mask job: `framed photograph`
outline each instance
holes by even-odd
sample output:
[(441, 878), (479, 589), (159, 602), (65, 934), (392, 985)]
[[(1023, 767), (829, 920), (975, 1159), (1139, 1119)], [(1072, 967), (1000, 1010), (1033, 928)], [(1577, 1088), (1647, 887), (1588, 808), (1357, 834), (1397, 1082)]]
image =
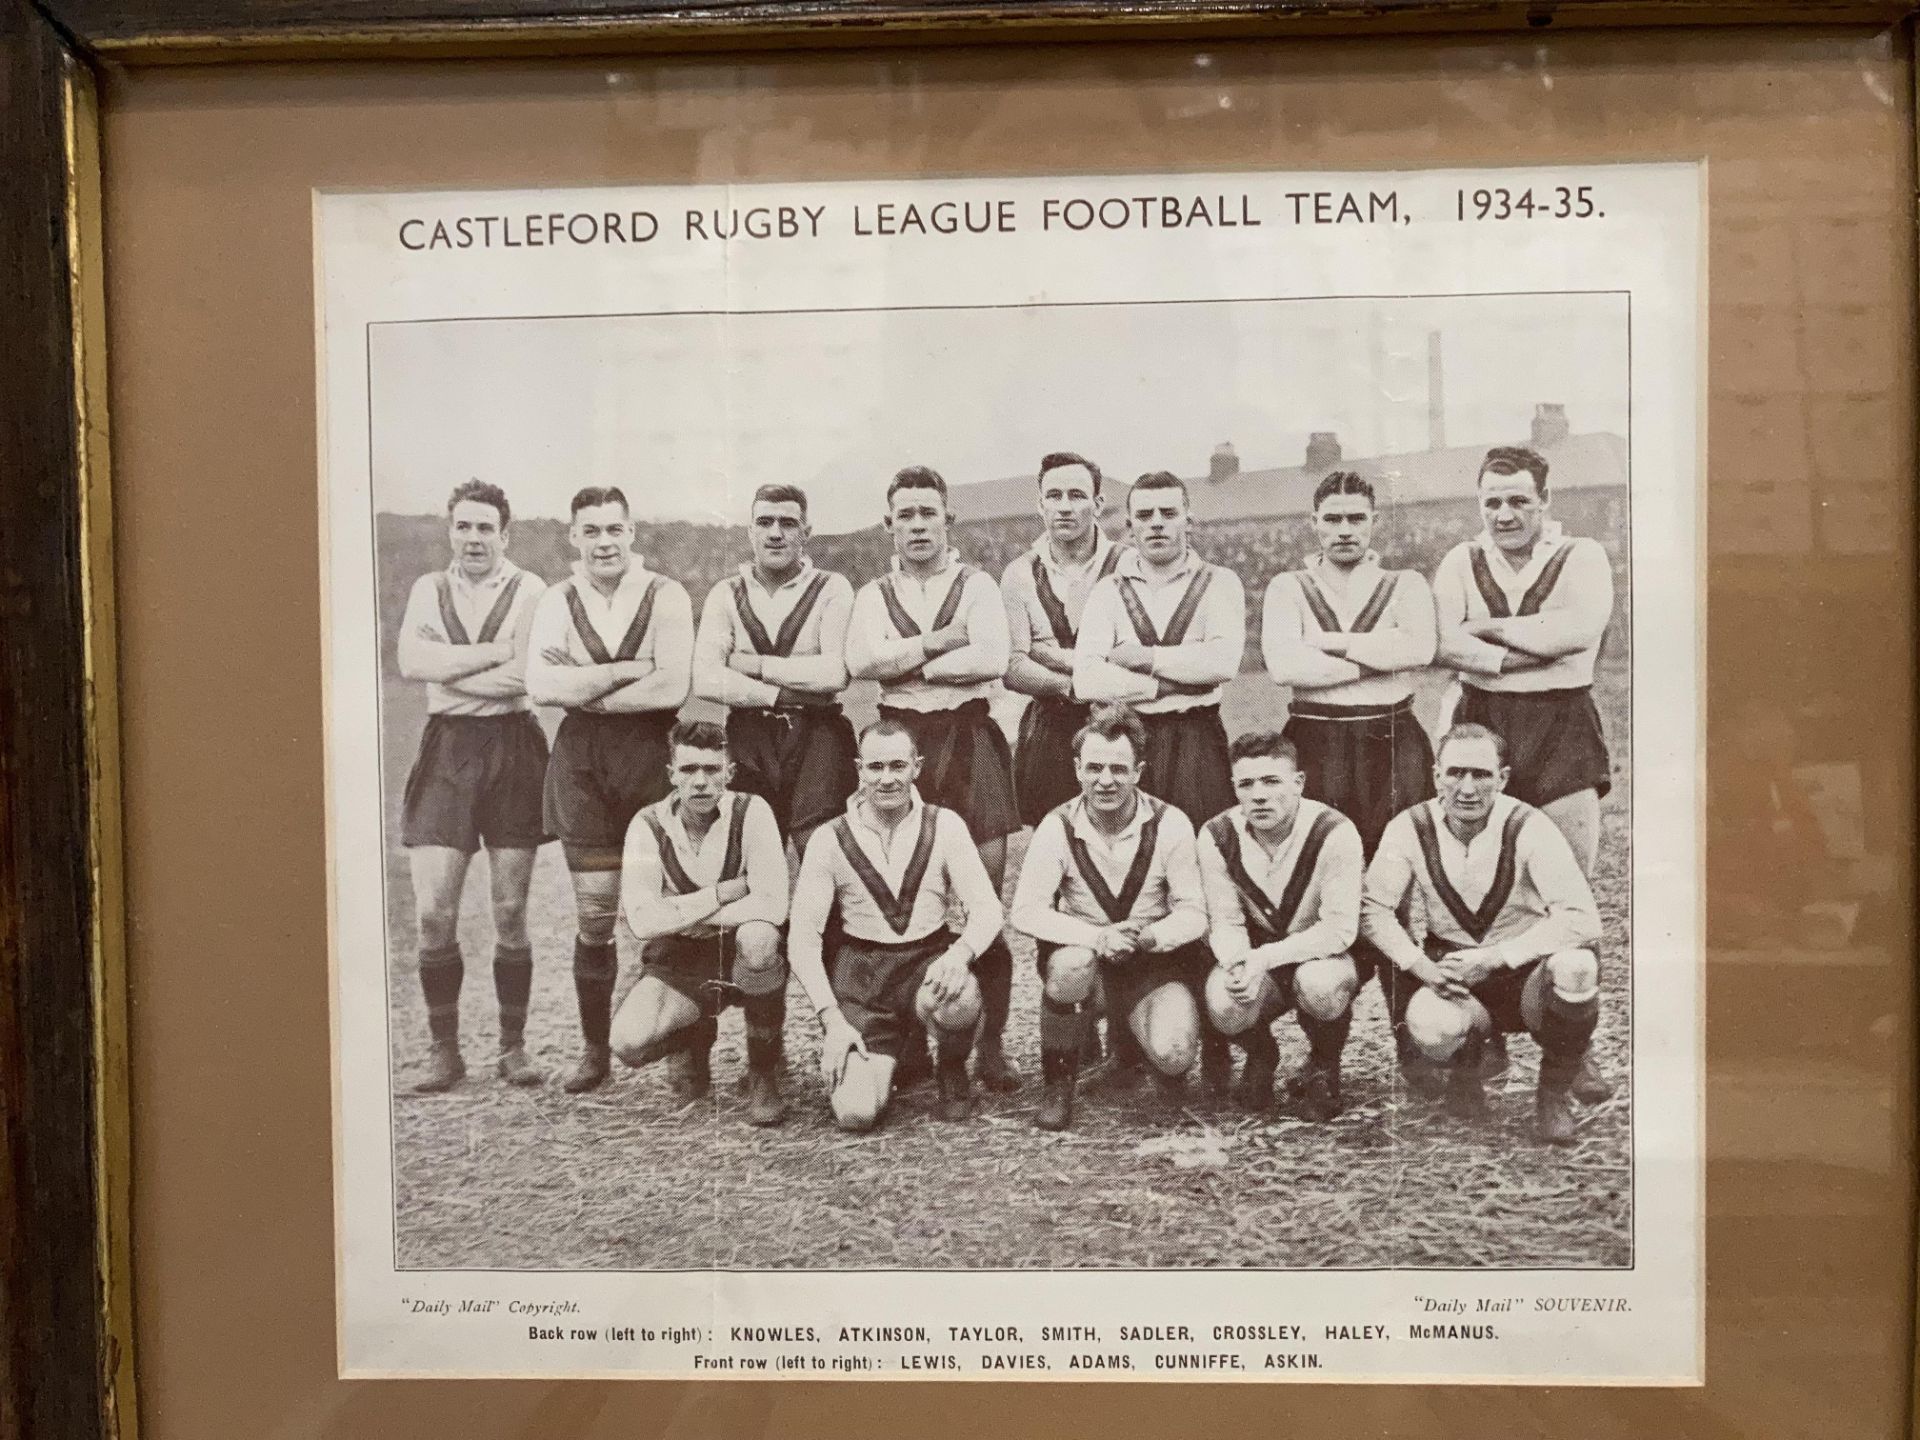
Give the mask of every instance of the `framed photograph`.
[(6, 414), (5, 982), (7, 1434), (816, 1433), (879, 1422), (1056, 1433), (1063, 1399), (1085, 1425), (1272, 1426), (1865, 1436), (1908, 1433), (1914, 1316), (1911, 1055), (1914, 71), (1903, 8), (1724, 6), (1654, 30), (1634, 6), (1333, 8), (759, 6), (652, 12), (149, 15), (71, 0), (6, 19), (12, 387)]

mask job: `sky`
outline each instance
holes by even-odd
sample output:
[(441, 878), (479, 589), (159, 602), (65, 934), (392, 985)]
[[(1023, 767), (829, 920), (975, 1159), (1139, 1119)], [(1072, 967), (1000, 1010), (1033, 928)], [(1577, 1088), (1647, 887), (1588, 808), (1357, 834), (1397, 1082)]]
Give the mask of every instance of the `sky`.
[(1033, 472), (1046, 451), (1076, 449), (1119, 477), (1160, 469), (1203, 475), (1215, 445), (1232, 442), (1246, 470), (1299, 463), (1309, 431), (1334, 430), (1348, 459), (1426, 448), (1429, 422), (1429, 334), (1440, 333), (1445, 443), (1460, 445), (1524, 441), (1536, 401), (1564, 403), (1573, 431), (1628, 431), (1626, 301), (1616, 294), (1417, 300), (1331, 300), (422, 322), (376, 326), (371, 347), (375, 507), (395, 513), (438, 513), (453, 485), (475, 476), (504, 485), (517, 515), (561, 515), (580, 486), (620, 484), (640, 518), (743, 523), (753, 488), (776, 480), (806, 488), (816, 530), (833, 534), (877, 521), (887, 477), (906, 464), (930, 464), (954, 485)]

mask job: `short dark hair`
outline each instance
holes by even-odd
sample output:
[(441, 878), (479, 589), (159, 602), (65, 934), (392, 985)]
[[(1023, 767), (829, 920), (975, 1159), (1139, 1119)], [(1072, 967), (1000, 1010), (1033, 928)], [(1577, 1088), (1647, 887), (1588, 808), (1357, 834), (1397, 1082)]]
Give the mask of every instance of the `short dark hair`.
[(707, 751), (726, 751), (728, 747), (725, 731), (720, 725), (710, 721), (694, 721), (680, 720), (671, 728), (668, 739), (670, 758), (673, 751), (683, 747)]
[(1179, 491), (1184, 501), (1190, 505), (1190, 498), (1185, 482), (1171, 472), (1164, 470), (1142, 474), (1129, 489), (1129, 505), (1132, 493), (1143, 490), (1153, 490), (1174, 489)]
[(1504, 768), (1508, 763), (1508, 746), (1503, 736), (1498, 732), (1484, 725), (1472, 722), (1458, 722), (1451, 726), (1441, 738), (1435, 749), (1436, 766), (1447, 745), (1456, 741), (1468, 742), (1478, 740), (1491, 741), (1495, 747), (1498, 763)]
[(928, 466), (914, 465), (899, 469), (890, 481), (886, 493), (886, 500), (889, 507), (895, 494), (901, 489), (933, 489), (940, 495), (945, 509), (948, 503), (948, 489), (944, 477)]
[(460, 503), (470, 501), (489, 505), (497, 510), (500, 528), (505, 529), (510, 523), (510, 509), (507, 496), (498, 485), (472, 478), (455, 487), (447, 503), (447, 513), (449, 518)]
[(1129, 742), (1136, 765), (1145, 759), (1146, 734), (1144, 724), (1133, 709), (1123, 704), (1100, 704), (1093, 707), (1086, 724), (1073, 735), (1071, 750), (1074, 760), (1078, 762), (1085, 740), (1096, 736), (1110, 741), (1124, 739)]
[(1532, 476), (1537, 494), (1544, 496), (1547, 492), (1548, 462), (1538, 451), (1526, 446), (1503, 446), (1489, 449), (1476, 478), (1476, 484), (1489, 473), (1506, 477), (1525, 472)]
[(796, 486), (778, 483), (771, 483), (760, 486), (754, 493), (750, 507), (763, 503), (777, 504), (788, 503), (797, 504), (800, 508), (804, 519), (808, 513), (808, 498), (804, 490)]
[(921, 753), (911, 730), (902, 721), (883, 717), (868, 724), (859, 732), (856, 743), (856, 756), (864, 747), (865, 741), (872, 736), (885, 736), (899, 735), (906, 736), (916, 757)]
[(1316, 512), (1320, 504), (1329, 496), (1342, 495), (1357, 495), (1366, 498), (1370, 507), (1377, 508), (1375, 493), (1372, 483), (1357, 472), (1349, 470), (1334, 470), (1325, 475), (1317, 484), (1313, 493), (1311, 509)]
[(1073, 467), (1084, 467), (1090, 473), (1094, 495), (1100, 495), (1104, 475), (1099, 466), (1089, 459), (1074, 452), (1052, 452), (1042, 457), (1037, 477), (1037, 482), (1043, 482), (1048, 474), (1055, 469)]
[(1297, 770), (1301, 769), (1297, 749), (1293, 742), (1277, 730), (1260, 729), (1243, 733), (1232, 740), (1229, 747), (1229, 765), (1244, 759), (1265, 758), (1286, 759)]
[(617, 503), (630, 518), (631, 512), (629, 503), (623, 491), (617, 487), (587, 486), (576, 492), (570, 504), (570, 516), (576, 516), (584, 508)]

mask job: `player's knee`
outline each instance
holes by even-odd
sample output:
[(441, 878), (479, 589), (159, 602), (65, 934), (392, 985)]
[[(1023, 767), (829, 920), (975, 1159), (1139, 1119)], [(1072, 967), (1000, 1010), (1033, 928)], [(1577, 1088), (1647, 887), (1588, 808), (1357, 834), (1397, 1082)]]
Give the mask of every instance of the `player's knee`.
[(743, 993), (751, 995), (769, 994), (783, 986), (786, 979), (786, 970), (777, 928), (764, 922), (752, 921), (741, 925), (735, 935), (734, 981)]
[(1091, 996), (1097, 976), (1097, 962), (1091, 950), (1084, 947), (1072, 946), (1056, 950), (1049, 956), (1045, 985), (1046, 997), (1062, 1004), (1080, 1004)]
[(1351, 958), (1340, 956), (1302, 962), (1296, 969), (1294, 980), (1296, 1003), (1318, 1020), (1336, 1020), (1350, 1008), (1358, 987), (1357, 973)]
[(931, 987), (923, 984), (916, 998), (916, 1011), (924, 1024), (941, 1030), (962, 1031), (971, 1029), (979, 1020), (982, 1010), (982, 996), (976, 980), (969, 974), (957, 994), (943, 1001), (936, 1000)]
[(457, 907), (453, 905), (422, 905), (417, 914), (417, 922), (420, 944), (423, 949), (442, 949), (457, 943), (458, 921)]
[(1406, 1010), (1405, 1025), (1408, 1036), (1424, 1056), (1435, 1061), (1451, 1060), (1473, 1031), (1473, 1015), (1464, 1007), (1446, 1000), (1430, 990), (1421, 990), (1412, 997)]
[(1599, 983), (1599, 959), (1590, 951), (1581, 949), (1556, 953), (1546, 960), (1548, 982), (1557, 998), (1568, 1002), (1581, 1003), (1591, 999), (1597, 994)]
[(1223, 1034), (1238, 1035), (1251, 1028), (1257, 1019), (1257, 1003), (1253, 1000), (1239, 1000), (1229, 993), (1226, 982), (1226, 971), (1217, 967), (1209, 974), (1205, 986), (1205, 1000), (1208, 1017), (1213, 1026)]

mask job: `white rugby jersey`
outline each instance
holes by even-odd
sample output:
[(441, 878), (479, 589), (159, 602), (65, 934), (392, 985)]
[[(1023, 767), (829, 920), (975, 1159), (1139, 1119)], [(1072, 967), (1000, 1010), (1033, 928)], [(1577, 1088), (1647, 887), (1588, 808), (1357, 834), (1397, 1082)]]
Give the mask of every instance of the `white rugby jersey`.
[[(1385, 571), (1371, 550), (1346, 577), (1318, 555), (1296, 571), (1278, 573), (1269, 583), (1263, 600), (1262, 653), (1271, 680), (1292, 690), (1296, 698), (1318, 703), (1355, 706), (1389, 706), (1411, 697), (1415, 673), (1433, 662), (1437, 640), (1433, 595), (1425, 579), (1414, 571)], [(1318, 633), (1347, 636), (1346, 656), (1329, 654), (1311, 642)]]
[[(1125, 702), (1144, 714), (1167, 713), (1218, 704), (1225, 684), (1239, 673), (1245, 642), (1245, 589), (1233, 570), (1207, 563), (1189, 549), (1179, 568), (1167, 576), (1150, 576), (1137, 549), (1127, 549), (1112, 573), (1093, 586), (1083, 613), (1075, 650), (1073, 692), (1077, 700)], [(1144, 643), (1153, 651), (1153, 672), (1144, 675), (1113, 664), (1107, 655), (1120, 643)], [(1162, 680), (1177, 688), (1161, 696)]]
[[(621, 878), (621, 908), (631, 933), (643, 941), (665, 934), (710, 935), (756, 920), (778, 926), (786, 921), (788, 910), (788, 875), (784, 846), (770, 807), (758, 796), (731, 791), (722, 797), (719, 813), (697, 847), (682, 823), (678, 798), (671, 795), (638, 811), (626, 831)], [(715, 891), (721, 881), (744, 877), (749, 887), (746, 897), (721, 906)]]
[[(695, 644), (692, 685), (697, 696), (732, 707), (768, 707), (797, 700), (782, 690), (824, 697), (837, 696), (849, 682), (844, 644), (855, 595), (849, 580), (804, 561), (793, 577), (770, 592), (759, 580), (751, 563), (741, 564), (736, 575), (714, 585), (705, 599)], [(740, 653), (759, 656), (762, 679), (743, 674), (729, 667), (729, 658)]]
[[(856, 596), (847, 638), (847, 664), (852, 677), (879, 679), (882, 705), (927, 712), (954, 709), (973, 699), (990, 699), (997, 694), (1009, 660), (1008, 623), (999, 588), (989, 575), (965, 563), (950, 549), (943, 569), (923, 581), (906, 574), (896, 557), (888, 573), (862, 587)], [(924, 660), (924, 635), (955, 623), (965, 624), (969, 639), (961, 648)]]
[(1084, 799), (1076, 798), (1052, 810), (1034, 830), (1016, 886), (1010, 918), (1015, 930), (1055, 945), (1093, 946), (1105, 928), (1130, 921), (1148, 922), (1158, 950), (1172, 949), (1199, 939), (1206, 930), (1206, 912), (1191, 823), (1180, 809), (1141, 793), (1130, 821), (1115, 835), (1104, 834), (1087, 813)]
[(1198, 861), (1207, 899), (1210, 947), (1223, 967), (1246, 961), (1263, 970), (1346, 953), (1354, 943), (1358, 930), (1364, 862), (1360, 837), (1352, 822), (1330, 806), (1303, 797), (1286, 837), (1271, 856), (1251, 832), (1237, 806), (1202, 827), (1198, 841)]
[[(407, 668), (409, 650), (418, 642), (446, 645), (485, 644), (511, 640), (547, 588), (543, 580), (504, 558), (493, 574), (479, 581), (468, 580), (457, 563), (418, 578), (411, 589), (401, 622), (398, 646), (402, 668)], [(428, 713), (467, 716), (500, 715), (532, 710), (526, 694), (523, 668), (511, 662), (455, 681), (427, 683)]]
[[(1548, 521), (1526, 565), (1516, 569), (1484, 532), (1450, 550), (1434, 574), (1440, 662), (1457, 669), (1464, 684), (1494, 692), (1534, 692), (1591, 686), (1596, 655), (1614, 607), (1612, 565), (1603, 546), (1591, 538), (1566, 536), (1557, 522)], [(1552, 658), (1546, 665), (1500, 673), (1502, 645), (1465, 633), (1466, 623), (1490, 618), (1507, 619), (1516, 648)]]
[(1544, 813), (1503, 794), (1495, 799), (1487, 824), (1465, 845), (1447, 827), (1442, 801), (1436, 798), (1405, 810), (1389, 824), (1366, 874), (1361, 913), (1361, 933), (1403, 970), (1424, 957), (1424, 951), (1403, 928), (1397, 912), (1413, 886), (1420, 888), (1430, 933), (1456, 947), (1491, 949), (1511, 968), (1561, 951), (1593, 946), (1602, 934), (1597, 908), (1588, 883), (1556, 823)]
[(564, 651), (579, 665), (599, 665), (620, 660), (648, 660), (655, 667), (650, 675), (578, 708), (595, 713), (619, 713), (680, 708), (689, 690), (693, 641), (692, 606), (685, 590), (677, 581), (647, 569), (638, 555), (612, 595), (603, 595), (577, 563), (570, 578), (547, 588), (534, 615), (527, 675), (529, 694), (550, 695), (549, 677), (565, 668), (545, 659), (546, 650)]

